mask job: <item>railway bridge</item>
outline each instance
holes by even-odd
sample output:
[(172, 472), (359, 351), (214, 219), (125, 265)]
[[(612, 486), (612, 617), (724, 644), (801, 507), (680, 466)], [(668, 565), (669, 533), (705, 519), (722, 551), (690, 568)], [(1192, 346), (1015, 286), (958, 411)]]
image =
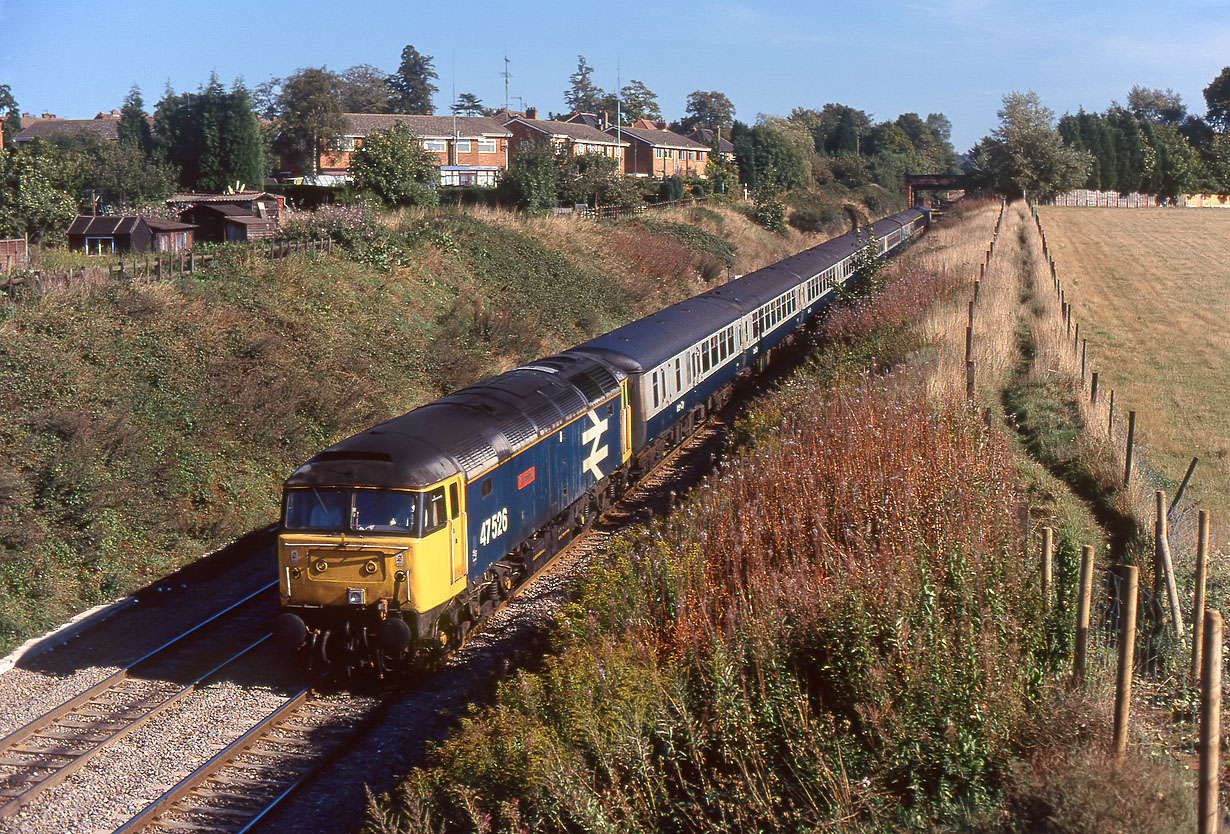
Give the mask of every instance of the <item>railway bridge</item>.
[(906, 200), (906, 207), (913, 207), (916, 203), (916, 193), (920, 191), (939, 191), (962, 190), (967, 187), (969, 180), (968, 175), (958, 174), (929, 174), (911, 175), (907, 174), (904, 178), (902, 193)]

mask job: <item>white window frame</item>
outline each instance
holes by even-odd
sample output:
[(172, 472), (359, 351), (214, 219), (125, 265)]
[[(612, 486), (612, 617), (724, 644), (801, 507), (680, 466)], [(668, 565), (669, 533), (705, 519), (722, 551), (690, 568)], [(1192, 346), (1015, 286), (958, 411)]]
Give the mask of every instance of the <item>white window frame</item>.
[(472, 147), (471, 140), (455, 140), (456, 153), (470, 153)]
[(439, 139), (422, 139), (424, 149), (439, 153), (447, 153), (447, 140)]
[(477, 153), (498, 153), (498, 142), (494, 139), (479, 139), (477, 142)]

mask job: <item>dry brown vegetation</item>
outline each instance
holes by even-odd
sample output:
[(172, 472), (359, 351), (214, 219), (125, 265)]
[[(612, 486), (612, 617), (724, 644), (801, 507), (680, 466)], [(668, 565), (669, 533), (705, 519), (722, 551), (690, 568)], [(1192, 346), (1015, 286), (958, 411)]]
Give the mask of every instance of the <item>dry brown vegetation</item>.
[(1083, 335), (1087, 335), (1089, 369), (1099, 371), (1101, 388), (1116, 390), (1116, 413), (1137, 410), (1137, 439), (1154, 466), (1171, 482), (1180, 480), (1192, 456), (1201, 458), (1190, 488), (1198, 503), (1213, 512), (1215, 541), (1230, 547), (1230, 389), (1230, 211), (1161, 209), (1129, 210), (1046, 207), (1039, 211), (1050, 249)]

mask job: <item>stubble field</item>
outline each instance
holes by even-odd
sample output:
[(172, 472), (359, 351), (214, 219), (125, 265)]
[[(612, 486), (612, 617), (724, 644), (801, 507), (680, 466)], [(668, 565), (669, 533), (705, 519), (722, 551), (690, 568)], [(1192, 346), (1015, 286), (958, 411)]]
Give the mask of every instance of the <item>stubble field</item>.
[(1115, 390), (1116, 414), (1137, 411), (1137, 440), (1152, 465), (1169, 480), (1180, 481), (1192, 457), (1200, 458), (1189, 491), (1198, 504), (1212, 513), (1212, 538), (1224, 549), (1230, 545), (1230, 211), (1214, 209), (1151, 209), (1145, 210), (1045, 207), (1039, 209), (1050, 250), (1082, 336), (1088, 338), (1088, 368), (1099, 373), (1102, 391)]

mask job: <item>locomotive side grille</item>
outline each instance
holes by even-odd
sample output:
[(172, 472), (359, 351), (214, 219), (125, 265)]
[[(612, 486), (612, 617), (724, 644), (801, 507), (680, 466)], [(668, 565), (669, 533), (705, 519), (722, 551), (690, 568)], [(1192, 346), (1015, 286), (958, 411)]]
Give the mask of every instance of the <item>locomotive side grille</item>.
[(459, 446), (455, 451), (458, 462), (467, 473), (477, 472), (497, 462), (497, 456), (495, 451), (483, 437), (473, 437), (463, 445)]
[(514, 451), (518, 450), (531, 441), (537, 438), (538, 433), (533, 423), (523, 415), (518, 415), (503, 425), (499, 429), (508, 440)]
[(544, 433), (551, 430), (562, 422), (562, 414), (555, 404), (549, 400), (544, 401), (528, 410), (528, 416), (536, 425), (539, 431)]
[(582, 373), (569, 377), (569, 381), (581, 391), (591, 404), (597, 403), (603, 399), (605, 393), (599, 383), (588, 374)]
[(567, 388), (556, 393), (554, 398), (557, 406), (566, 414), (572, 414), (587, 410), (589, 404), (582, 395), (573, 388)]

